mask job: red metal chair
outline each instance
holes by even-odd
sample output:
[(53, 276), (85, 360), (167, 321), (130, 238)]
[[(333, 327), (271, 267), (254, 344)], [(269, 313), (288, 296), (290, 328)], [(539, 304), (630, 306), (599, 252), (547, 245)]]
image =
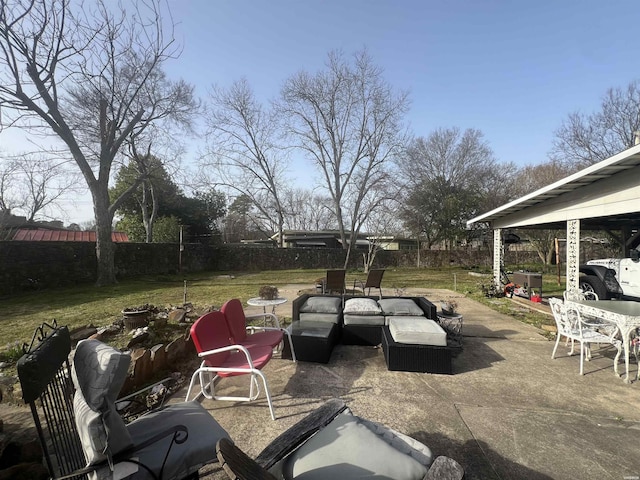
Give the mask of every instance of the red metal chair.
[[(292, 361), (296, 361), (295, 353), (291, 337), (290, 332), (285, 329), (281, 328), (276, 314), (265, 313), (250, 315), (245, 315), (241, 302), (237, 299), (231, 299), (221, 307), (221, 311), (224, 315), (232, 337), (233, 343), (246, 346), (270, 346), (273, 350), (280, 347), (286, 334), (292, 354)], [(247, 319), (262, 318), (270, 318), (275, 326), (271, 327), (247, 326)], [(247, 334), (248, 331), (252, 333)]]
[[(206, 314), (199, 318), (191, 327), (190, 334), (199, 357), (203, 359), (201, 365), (192, 376), (186, 397), (187, 400), (195, 383), (199, 379), (201, 392), (207, 399), (235, 401), (254, 401), (260, 393), (258, 378), (262, 379), (272, 419), (276, 420), (266, 377), (261, 370), (273, 356), (273, 348), (269, 346), (235, 344), (223, 313), (215, 311)], [(215, 384), (216, 379), (240, 375), (250, 375), (250, 388), (248, 396), (221, 396), (215, 395)]]

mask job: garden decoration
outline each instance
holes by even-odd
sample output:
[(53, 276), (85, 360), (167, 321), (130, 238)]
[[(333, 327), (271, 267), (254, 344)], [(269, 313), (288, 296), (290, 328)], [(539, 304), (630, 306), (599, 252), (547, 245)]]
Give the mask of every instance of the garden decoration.
[(273, 300), (277, 298), (278, 298), (278, 288), (274, 286), (264, 285), (266, 286), (262, 286), (259, 290), (259, 297), (262, 299), (269, 300)]
[(458, 304), (454, 301), (446, 300), (440, 300), (440, 302), (441, 308), (443, 313), (447, 315), (455, 315)]

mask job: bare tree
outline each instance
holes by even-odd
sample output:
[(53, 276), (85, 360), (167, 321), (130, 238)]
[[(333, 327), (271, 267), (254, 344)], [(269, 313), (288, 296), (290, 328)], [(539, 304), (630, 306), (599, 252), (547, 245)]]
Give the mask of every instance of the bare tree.
[(335, 229), (336, 227), (335, 218), (331, 213), (331, 199), (325, 196), (314, 194), (311, 190), (305, 189), (287, 189), (284, 193), (283, 203), (285, 214), (285, 228), (291, 230), (313, 231)]
[(67, 167), (68, 160), (58, 160), (49, 158), (43, 155), (25, 154), (17, 157), (14, 161), (17, 166), (18, 178), (14, 185), (22, 196), (21, 209), (26, 215), (27, 221), (34, 221), (37, 216), (52, 217), (47, 214), (47, 210), (51, 208), (64, 212), (58, 203), (63, 196), (76, 190), (78, 179)]
[(383, 72), (372, 60), (366, 51), (356, 52), (350, 63), (340, 52), (329, 53), (326, 69), (315, 74), (302, 71), (289, 78), (282, 89), (280, 107), (289, 134), (296, 144), (319, 169), (322, 175), (322, 186), (330, 196), (343, 247), (346, 251), (345, 267), (348, 263), (353, 242), (356, 238), (360, 227), (371, 209), (364, 210), (368, 194), (376, 194), (376, 187), (389, 179), (386, 174), (388, 161), (398, 155), (404, 145), (401, 122), (408, 108), (408, 93), (395, 91), (383, 78)]
[(129, 191), (111, 202), (108, 187), (113, 164), (125, 144), (155, 124), (164, 121), (184, 122), (192, 110), (192, 87), (182, 82), (173, 83), (166, 79), (162, 70), (163, 63), (178, 53), (173, 38), (164, 37), (160, 0), (152, 0), (127, 4), (128, 12), (122, 4), (116, 6), (101, 0), (71, 6), (69, 0), (0, 0), (0, 106), (10, 124), (52, 133), (66, 145), (84, 178), (92, 195), (97, 235), (98, 285), (115, 283), (114, 252), (111, 234), (114, 213)]
[(265, 229), (278, 232), (281, 246), (285, 212), (282, 197), (286, 181), (285, 176), (287, 164), (284, 150), (277, 145), (278, 123), (275, 113), (266, 109), (257, 101), (253, 92), (246, 79), (235, 81), (228, 89), (214, 87), (210, 96), (210, 105), (206, 117), (207, 126), (208, 154), (200, 166), (206, 171), (213, 167), (213, 175), (202, 175), (210, 178), (209, 183), (216, 185), (222, 185), (250, 199), (259, 213)]
[(524, 166), (513, 172), (510, 177), (511, 179), (510, 183), (507, 187), (510, 191), (514, 199), (520, 197), (551, 184), (566, 177), (574, 171), (572, 167), (556, 160), (550, 160), (541, 164)]
[(457, 127), (450, 128), (438, 128), (426, 137), (417, 137), (409, 145), (398, 166), (403, 179), (410, 184), (418, 184), (426, 179), (443, 178), (457, 185), (464, 186), (478, 186), (483, 180), (483, 176), (487, 173), (498, 167), (492, 151), (481, 131), (474, 129), (467, 129), (463, 132)]
[(6, 214), (11, 214), (12, 210), (13, 209), (22, 205), (18, 197), (18, 193), (13, 186), (18, 173), (18, 166), (15, 161), (6, 157), (0, 157), (0, 212)]
[(367, 251), (362, 254), (363, 258), (364, 272), (368, 273), (370, 269), (374, 264), (377, 253), (385, 247), (393, 238), (398, 236), (402, 228), (401, 221), (398, 214), (398, 205), (397, 198), (382, 201), (375, 211), (375, 215), (369, 215), (363, 224), (363, 228), (367, 234), (367, 238), (368, 242)]
[(600, 110), (588, 115), (578, 112), (571, 113), (563, 122), (556, 132), (550, 158), (567, 163), (576, 171), (603, 160), (633, 146), (635, 137), (640, 130), (640, 82), (636, 80), (628, 84), (627, 88), (609, 88), (602, 100)]
[[(511, 179), (511, 184), (509, 187), (515, 198), (520, 197), (553, 183), (569, 175), (573, 171), (571, 166), (555, 160), (551, 160), (542, 164), (525, 166), (515, 172)], [(527, 229), (524, 233), (532, 246), (534, 247), (540, 260), (546, 264), (551, 264), (555, 253), (555, 239), (567, 232), (547, 229)]]
[(484, 210), (486, 199), (500, 194), (496, 189), (496, 172), (501, 172), (501, 167), (496, 162), (491, 149), (479, 130), (468, 129), (463, 132), (455, 128), (439, 128), (425, 138), (419, 137), (413, 140), (398, 166), (399, 176), (406, 186), (403, 191), (405, 196), (402, 214), (406, 226), (415, 234), (421, 234), (429, 248), (440, 242), (445, 242), (450, 249), (454, 243), (467, 235), (466, 221)]

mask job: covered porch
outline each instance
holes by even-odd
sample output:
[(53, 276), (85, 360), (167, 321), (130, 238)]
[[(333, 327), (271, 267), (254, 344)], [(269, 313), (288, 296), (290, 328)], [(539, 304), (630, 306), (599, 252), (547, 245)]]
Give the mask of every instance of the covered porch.
[(494, 248), (493, 263), (494, 283), (500, 286), (500, 270), (503, 264), (504, 251), (503, 232), (509, 228), (566, 229), (566, 289), (578, 289), (580, 250), (580, 231), (609, 231), (621, 246), (625, 255), (640, 243), (640, 144), (631, 148), (565, 178), (468, 221), (467, 225), (487, 224), (493, 231), (493, 242)]

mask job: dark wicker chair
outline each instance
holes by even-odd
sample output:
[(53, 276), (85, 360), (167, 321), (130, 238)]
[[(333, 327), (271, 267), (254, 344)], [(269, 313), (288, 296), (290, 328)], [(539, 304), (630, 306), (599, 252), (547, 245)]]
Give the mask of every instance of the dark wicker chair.
[(362, 290), (363, 296), (365, 293), (365, 289), (368, 289), (366, 295), (370, 295), (371, 288), (378, 289), (380, 298), (382, 298), (381, 282), (385, 271), (385, 269), (373, 269), (368, 272), (365, 282), (362, 282), (362, 280), (356, 279), (354, 282), (354, 295), (357, 287)]
[(327, 270), (323, 293), (326, 294), (337, 293), (344, 296), (346, 290), (345, 283), (346, 270), (342, 269), (336, 270)]

